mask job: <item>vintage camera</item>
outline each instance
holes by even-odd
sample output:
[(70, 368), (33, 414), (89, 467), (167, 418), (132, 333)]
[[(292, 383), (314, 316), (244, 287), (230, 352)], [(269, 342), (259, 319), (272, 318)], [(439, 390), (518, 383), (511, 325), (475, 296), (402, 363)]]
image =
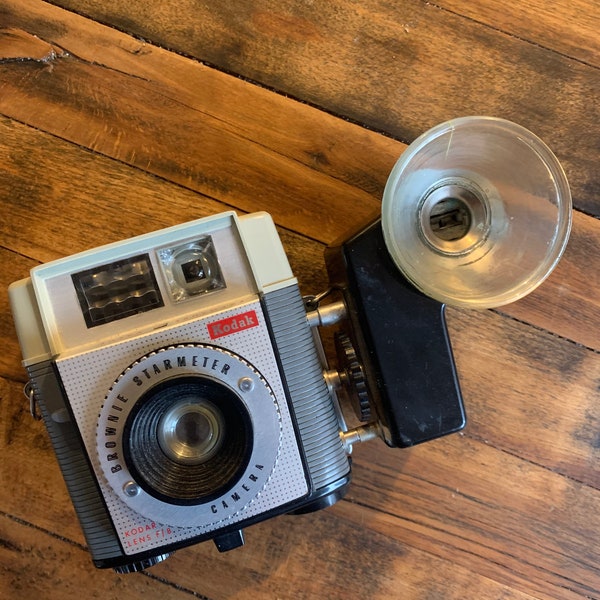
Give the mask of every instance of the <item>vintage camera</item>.
[[(555, 158), (534, 135), (498, 119), (466, 118), (443, 124), (417, 140), (394, 167), (385, 190), (382, 215), (327, 249), (325, 259), (332, 287), (324, 294), (303, 299), (270, 216), (264, 212), (241, 216), (228, 212), (103, 247), (34, 268), (29, 278), (11, 285), (10, 297), (29, 382), (27, 389), (34, 413), (41, 412), (95, 564), (125, 573), (147, 568), (181, 547), (212, 538), (221, 552), (243, 545), (243, 528), (282, 513), (305, 513), (330, 506), (342, 497), (350, 480), (349, 452), (355, 442), (380, 437), (391, 447), (407, 447), (462, 429), (465, 415), (444, 318), (445, 302), (474, 306), (504, 303), (532, 289), (551, 271), (565, 246), (570, 223), (570, 198), (566, 181)], [(319, 328), (335, 324), (335, 365), (330, 367), (320, 344)], [(514, 257), (518, 246), (519, 274), (499, 275), (494, 265)], [(348, 428), (337, 397), (352, 400), (358, 424)], [(522, 243), (521, 237), (533, 221), (544, 244)], [(522, 169), (525, 158), (530, 162), (525, 178), (513, 171), (515, 159)]]

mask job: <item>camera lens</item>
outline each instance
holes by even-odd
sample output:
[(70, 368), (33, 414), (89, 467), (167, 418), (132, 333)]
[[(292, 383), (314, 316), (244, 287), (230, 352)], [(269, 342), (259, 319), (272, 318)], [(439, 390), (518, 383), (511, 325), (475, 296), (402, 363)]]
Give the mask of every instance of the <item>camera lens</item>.
[(158, 436), (159, 444), (166, 456), (177, 462), (190, 465), (203, 463), (213, 457), (220, 447), (223, 440), (224, 425), (222, 413), (211, 403), (190, 397), (183, 399), (165, 414), (159, 423)]
[(140, 397), (128, 417), (124, 430), (123, 445), (125, 460), (135, 480), (149, 494), (168, 503), (186, 505), (200, 504), (220, 496), (228, 489), (235, 485), (247, 467), (253, 444), (253, 436), (250, 416), (243, 402), (231, 388), (211, 378), (199, 376), (186, 376), (166, 380), (156, 385)]

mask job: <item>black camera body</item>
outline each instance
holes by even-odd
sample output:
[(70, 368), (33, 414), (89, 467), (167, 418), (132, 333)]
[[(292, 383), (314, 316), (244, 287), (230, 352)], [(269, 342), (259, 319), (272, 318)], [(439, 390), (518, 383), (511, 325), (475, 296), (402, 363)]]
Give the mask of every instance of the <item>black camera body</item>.
[[(307, 310), (270, 216), (264, 213), (241, 216), (225, 213), (94, 250), (34, 268), (30, 278), (11, 285), (10, 296), (29, 381), (29, 392), (44, 420), (95, 564), (125, 573), (149, 567), (181, 547), (212, 538), (221, 551), (242, 545), (244, 527), (282, 513), (304, 513), (329, 506), (342, 497), (350, 479), (349, 451), (357, 437), (346, 429), (334, 388), (358, 394), (374, 414), (359, 413), (371, 438), (381, 433), (390, 446), (408, 446), (462, 428), (464, 415), (443, 318), (443, 306), (408, 285), (385, 254), (377, 222), (327, 254), (333, 283), (344, 300)], [(313, 317), (336, 304), (336, 319), (347, 336), (339, 379), (335, 383), (324, 361)], [(368, 389), (343, 375), (352, 369), (352, 352)], [(377, 345), (391, 350), (380, 357), (372, 346), (373, 338), (384, 335)], [(407, 322), (415, 337), (405, 340)]]
[(325, 258), (332, 287), (342, 291), (347, 317), (343, 331), (337, 335), (339, 369), (344, 375), (345, 391), (352, 400), (359, 418), (364, 421), (375, 419), (380, 426), (383, 439), (390, 447), (407, 447), (458, 431), (465, 426), (466, 418), (445, 319), (445, 305), (423, 294), (407, 281), (391, 258), (385, 243), (380, 218), (325, 250)]

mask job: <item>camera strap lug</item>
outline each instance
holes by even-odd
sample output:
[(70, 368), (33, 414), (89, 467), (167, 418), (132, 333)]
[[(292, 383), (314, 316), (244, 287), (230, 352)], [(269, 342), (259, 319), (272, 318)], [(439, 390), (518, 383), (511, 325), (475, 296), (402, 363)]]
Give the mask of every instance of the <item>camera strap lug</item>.
[(30, 413), (34, 420), (38, 421), (42, 419), (42, 417), (38, 410), (36, 398), (34, 388), (30, 381), (25, 384), (23, 391), (24, 395), (28, 399), (29, 403), (29, 409)]

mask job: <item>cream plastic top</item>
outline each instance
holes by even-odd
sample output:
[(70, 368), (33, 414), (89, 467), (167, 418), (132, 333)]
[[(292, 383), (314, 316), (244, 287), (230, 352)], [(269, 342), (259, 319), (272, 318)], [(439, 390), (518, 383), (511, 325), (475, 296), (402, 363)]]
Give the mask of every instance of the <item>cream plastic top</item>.
[[(271, 217), (268, 213), (261, 212), (239, 217), (231, 211), (104, 246), (49, 263), (32, 269), (31, 277), (15, 283), (8, 289), (25, 366), (57, 356), (74, 353), (126, 337), (131, 337), (184, 321), (219, 307), (234, 306), (258, 294), (278, 289), (296, 282)], [(86, 325), (71, 275), (142, 254), (148, 256), (164, 305), (153, 309), (90, 328)], [(211, 237), (226, 287), (179, 301), (173, 300), (163, 265), (158, 255), (158, 250), (191, 242), (207, 235)]]

